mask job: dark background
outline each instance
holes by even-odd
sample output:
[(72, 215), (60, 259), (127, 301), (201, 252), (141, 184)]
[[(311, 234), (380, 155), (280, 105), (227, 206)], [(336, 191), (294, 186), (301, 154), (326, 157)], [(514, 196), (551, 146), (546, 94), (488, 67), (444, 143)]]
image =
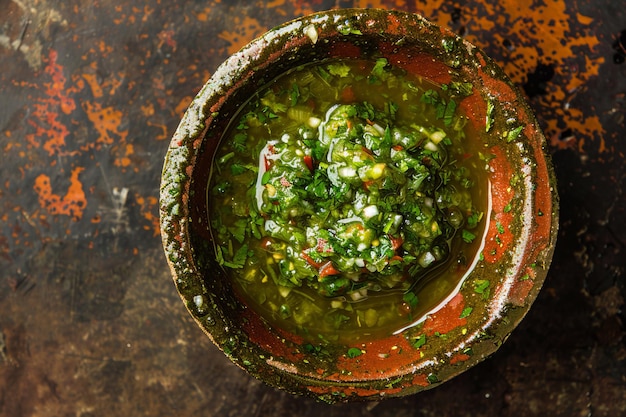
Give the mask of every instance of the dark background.
[[(374, 1), (285, 0), (259, 1), (89, 0), (0, 0), (0, 208), (0, 416), (321, 416), (626, 416), (626, 348), (624, 344), (626, 240), (624, 153), (626, 149), (626, 22), (624, 2), (619, 0), (437, 1), (382, 0)], [(549, 141), (561, 198), (561, 226), (554, 262), (542, 291), (526, 319), (493, 357), (440, 387), (411, 397), (375, 403), (330, 406), (279, 392), (256, 381), (230, 363), (191, 321), (173, 287), (160, 244), (158, 224), (158, 186), (163, 157), (170, 137), (189, 102), (220, 63), (242, 45), (276, 24), (317, 10), (351, 6), (392, 8), (418, 12), (484, 48), (527, 94)]]

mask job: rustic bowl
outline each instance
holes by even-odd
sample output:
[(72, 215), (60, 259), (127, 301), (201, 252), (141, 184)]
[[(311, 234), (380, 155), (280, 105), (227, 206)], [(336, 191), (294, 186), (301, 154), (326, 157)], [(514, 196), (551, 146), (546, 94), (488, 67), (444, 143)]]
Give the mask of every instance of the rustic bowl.
[[(221, 65), (192, 102), (173, 137), (166, 156), (160, 192), (161, 231), (164, 248), (178, 292), (196, 322), (233, 363), (271, 386), (331, 402), (398, 397), (435, 387), (482, 361), (500, 346), (528, 311), (545, 279), (554, 248), (558, 222), (558, 201), (554, 177), (543, 134), (523, 97), (499, 67), (478, 48), (416, 14), (374, 9), (343, 9), (313, 14), (272, 29), (230, 57)], [(213, 157), (221, 136), (238, 107), (261, 86), (287, 70), (301, 64), (331, 58), (369, 57), (381, 54), (392, 63), (441, 84), (460, 79), (474, 84), (474, 93), (459, 104), (476, 128), (489, 132), (484, 139), (484, 154), (489, 154), (490, 212), (480, 260), (459, 288), (417, 326), (391, 336), (336, 349), (331, 346), (321, 355), (292, 333), (271, 327), (235, 294), (223, 270), (216, 263), (207, 214), (206, 190)], [(344, 353), (353, 346), (363, 354), (352, 358)]]

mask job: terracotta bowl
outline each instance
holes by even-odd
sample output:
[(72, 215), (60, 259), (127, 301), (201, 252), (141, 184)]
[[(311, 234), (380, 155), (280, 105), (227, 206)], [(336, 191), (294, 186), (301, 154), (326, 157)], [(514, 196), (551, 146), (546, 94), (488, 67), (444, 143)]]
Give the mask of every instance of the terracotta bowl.
[[(176, 287), (190, 314), (215, 344), (238, 366), (268, 384), (295, 394), (304, 394), (329, 402), (370, 400), (407, 395), (437, 386), (482, 361), (503, 343), (532, 305), (547, 274), (557, 236), (558, 206), (554, 175), (546, 149), (546, 141), (527, 103), (501, 69), (478, 48), (418, 15), (374, 9), (348, 9), (316, 13), (279, 26), (253, 41), (222, 64), (192, 102), (172, 139), (165, 161), (160, 192), (161, 227), (163, 244)], [(266, 321), (241, 301), (229, 283), (228, 277), (216, 262), (207, 212), (206, 191), (214, 155), (222, 134), (241, 104), (263, 85), (292, 67), (329, 58), (366, 58), (381, 55), (391, 63), (440, 84), (456, 80), (472, 82), (475, 90), (459, 104), (475, 128), (487, 132), (482, 145), (489, 158), (490, 207), (480, 260), (461, 285), (418, 325), (392, 336), (332, 349), (321, 355), (299, 337), (284, 330), (271, 328)], [(354, 357), (345, 353), (350, 348), (358, 348), (362, 354)]]

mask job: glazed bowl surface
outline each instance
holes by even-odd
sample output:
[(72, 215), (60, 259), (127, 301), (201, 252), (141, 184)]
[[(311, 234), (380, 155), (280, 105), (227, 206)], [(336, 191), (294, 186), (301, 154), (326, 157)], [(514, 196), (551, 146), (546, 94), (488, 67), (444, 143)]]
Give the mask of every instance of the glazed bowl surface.
[[(271, 386), (293, 393), (311, 396), (327, 402), (370, 400), (408, 395), (437, 386), (473, 366), (492, 354), (506, 339), (531, 307), (546, 277), (556, 241), (558, 218), (558, 198), (546, 141), (524, 97), (491, 58), (465, 40), (415, 14), (375, 9), (345, 9), (317, 13), (286, 23), (267, 32), (227, 59), (216, 71), (190, 105), (173, 136), (165, 159), (160, 190), (160, 211), (163, 246), (177, 290), (194, 320), (234, 364)], [(272, 80), (299, 66), (328, 60), (355, 59), (380, 59), (439, 85), (457, 82), (472, 83), (473, 91), (458, 104), (480, 137), (488, 173), (489, 205), (479, 259), (454, 292), (416, 324), (403, 331), (356, 343), (314, 344), (285, 329), (275, 328), (245, 303), (232, 286), (225, 270), (218, 264), (213, 239), (207, 189), (220, 139), (244, 102)]]

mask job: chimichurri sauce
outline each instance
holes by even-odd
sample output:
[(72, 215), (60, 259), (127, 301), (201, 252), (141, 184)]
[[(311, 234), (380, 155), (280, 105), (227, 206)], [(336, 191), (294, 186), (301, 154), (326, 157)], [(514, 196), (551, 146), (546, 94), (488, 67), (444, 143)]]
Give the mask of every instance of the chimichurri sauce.
[(301, 67), (273, 81), (244, 106), (221, 140), (208, 190), (210, 216), (218, 262), (227, 270), (236, 288), (249, 305), (275, 326), (286, 328), (314, 340), (362, 340), (372, 335), (389, 334), (419, 319), (453, 292), (476, 257), (484, 225), (483, 217), (487, 206), (487, 182), (476, 139), (466, 124), (467, 119), (457, 111), (457, 103), (472, 92), (472, 84), (456, 83), (440, 86), (391, 66), (384, 57), (375, 61), (343, 60)]

